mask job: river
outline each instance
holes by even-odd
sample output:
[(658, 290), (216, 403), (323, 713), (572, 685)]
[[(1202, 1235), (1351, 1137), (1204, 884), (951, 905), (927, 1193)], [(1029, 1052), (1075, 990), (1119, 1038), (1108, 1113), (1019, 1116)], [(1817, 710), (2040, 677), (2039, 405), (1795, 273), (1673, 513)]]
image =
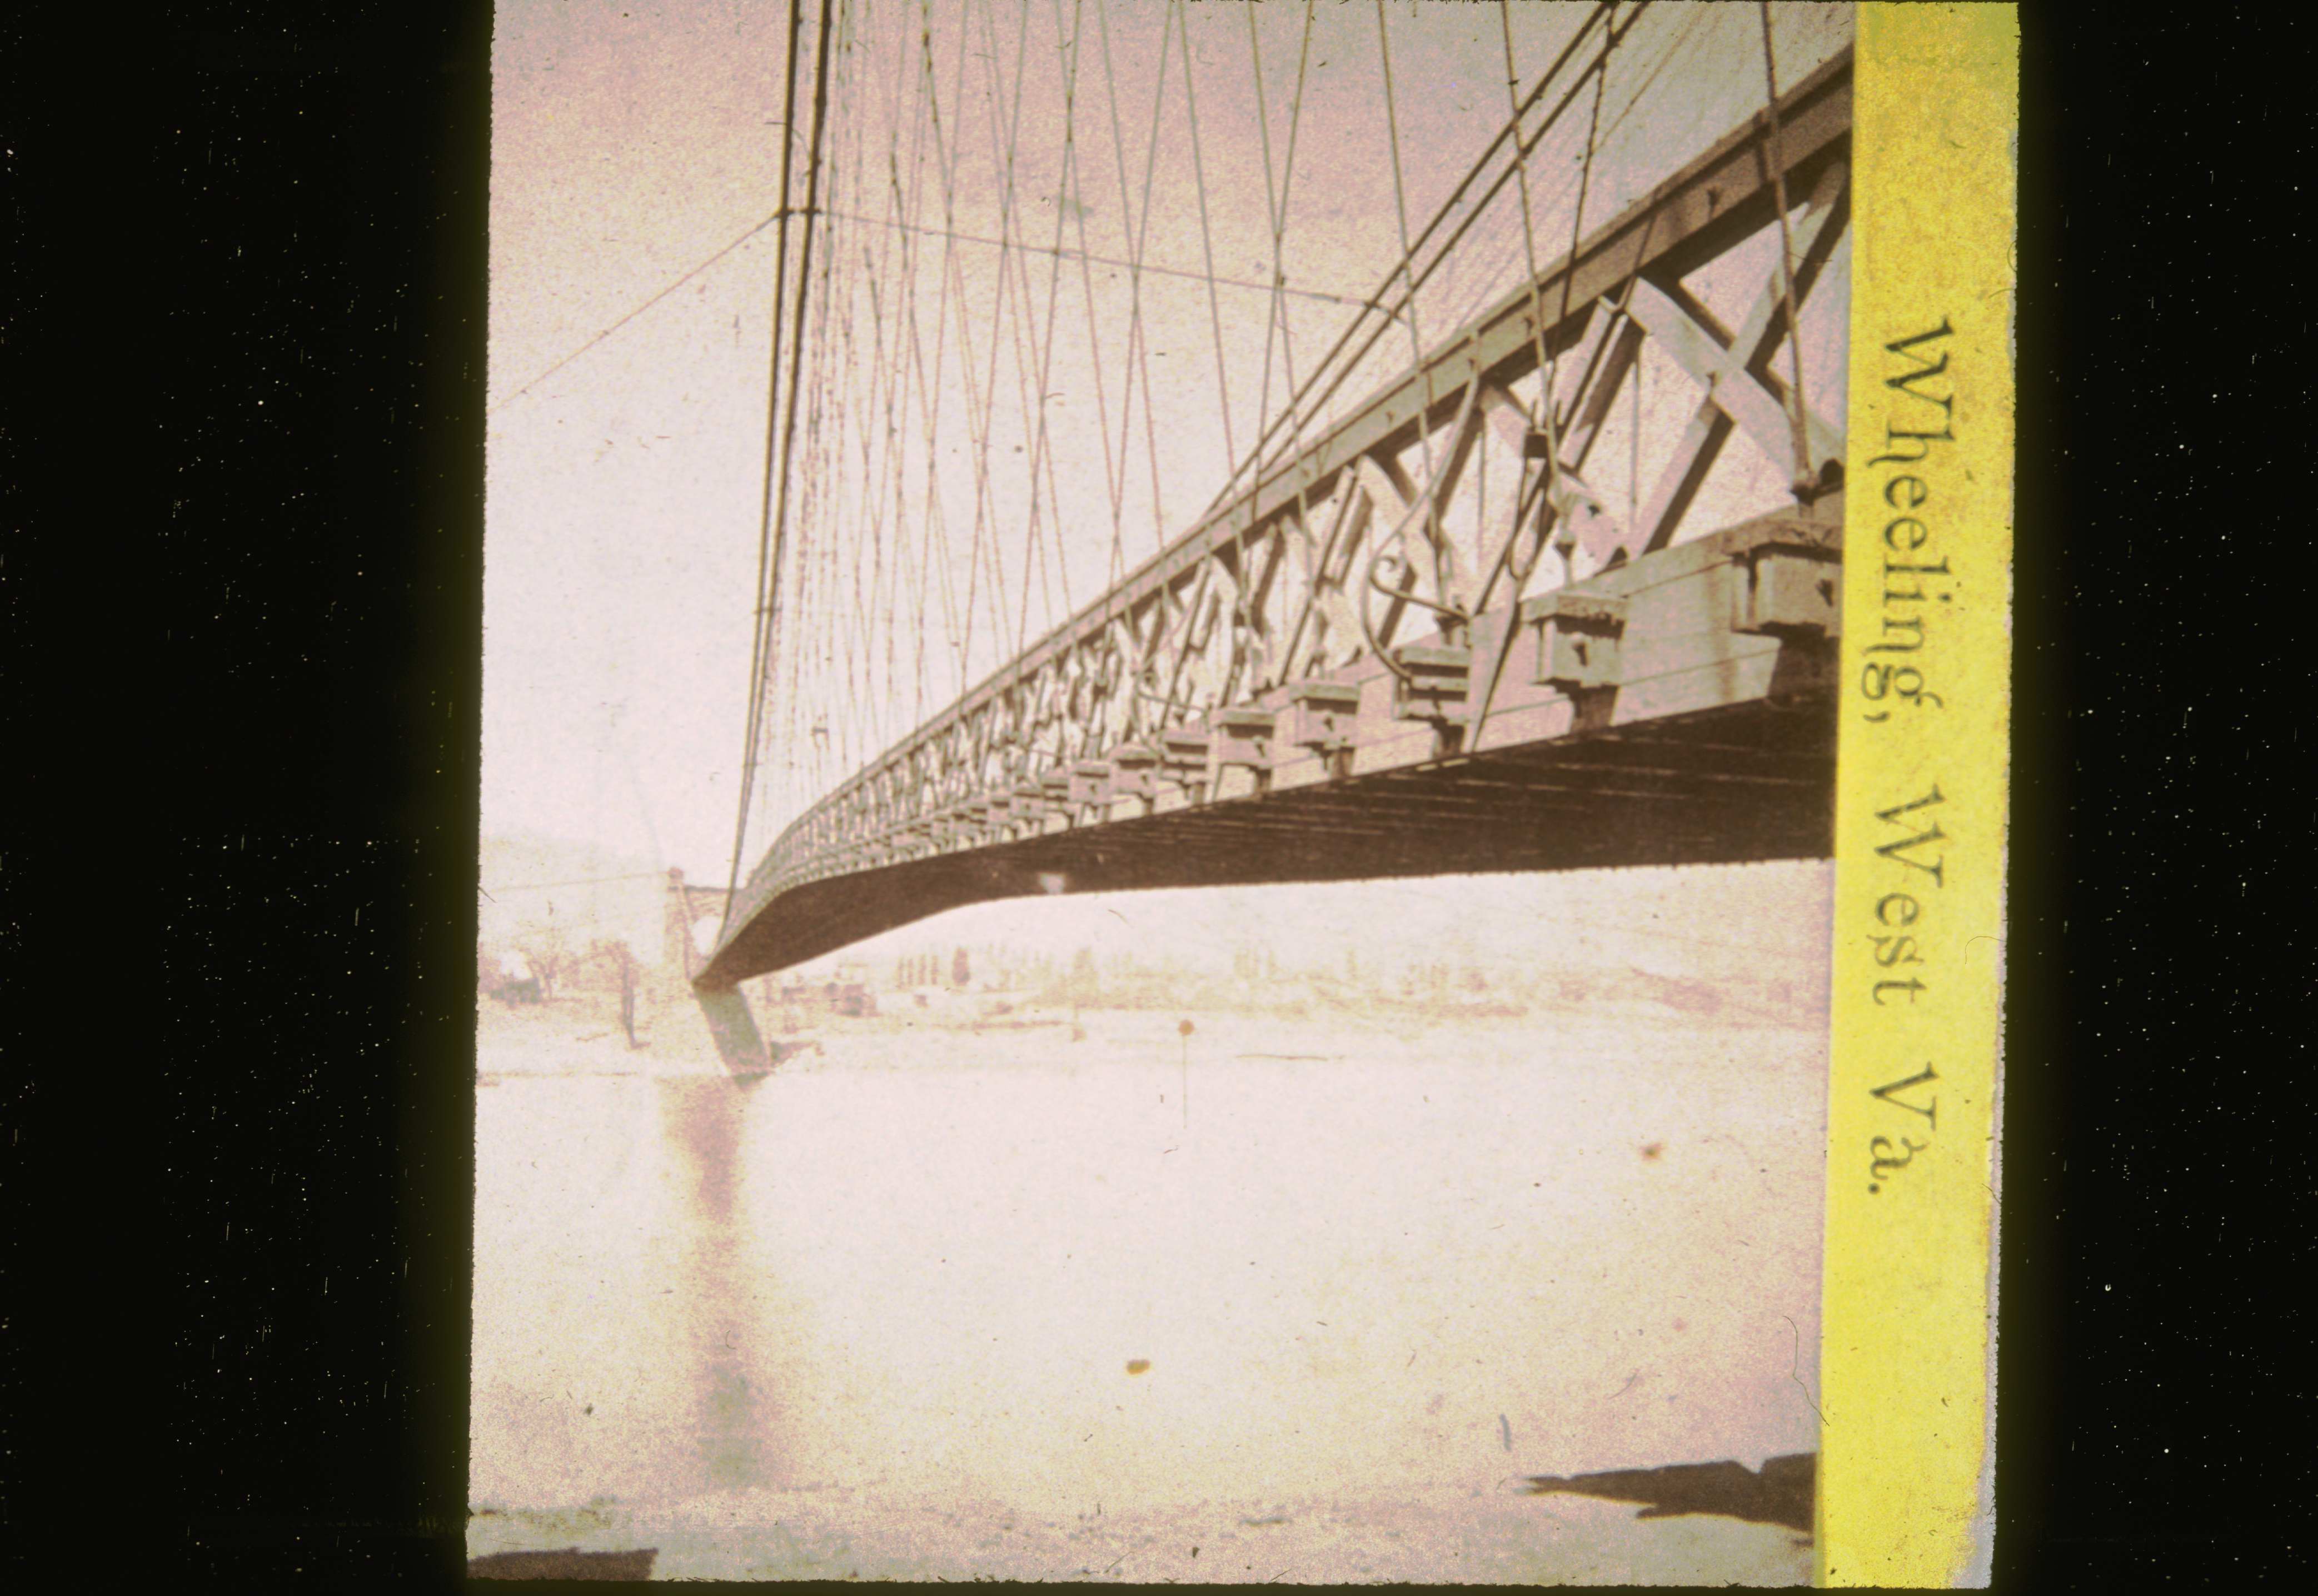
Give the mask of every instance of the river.
[(478, 1098), (470, 1555), (529, 1548), (656, 1549), (652, 1576), (1787, 1583), (1808, 1582), (1810, 1551), (1793, 1530), (1711, 1516), (1638, 1520), (1633, 1503), (1516, 1493), (1521, 1477), (1814, 1450), (1825, 1043), (1822, 1035), (1629, 1009), (1393, 1026), (1205, 1014), (1184, 1038), (1173, 1013), (1088, 1012), (1083, 1029), (858, 1029), (745, 1087), (671, 1050), (485, 1025)]

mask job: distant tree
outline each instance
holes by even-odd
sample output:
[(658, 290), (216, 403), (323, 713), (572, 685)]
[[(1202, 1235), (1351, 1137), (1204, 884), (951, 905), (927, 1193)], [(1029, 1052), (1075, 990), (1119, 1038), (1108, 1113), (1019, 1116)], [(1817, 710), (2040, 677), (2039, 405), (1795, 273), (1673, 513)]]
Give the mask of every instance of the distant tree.
[(516, 945), (527, 960), (540, 986), (543, 998), (553, 1000), (558, 976), (571, 956), (569, 941), (561, 928), (551, 919), (526, 928), (516, 939)]
[(971, 969), (967, 949), (961, 945), (956, 951), (952, 964), (951, 982), (954, 986), (963, 989), (970, 984)]
[(635, 1031), (636, 1000), (639, 963), (632, 948), (624, 939), (599, 940), (591, 946), (591, 953), (612, 965), (618, 984), (620, 1021), (632, 1049), (640, 1046)]

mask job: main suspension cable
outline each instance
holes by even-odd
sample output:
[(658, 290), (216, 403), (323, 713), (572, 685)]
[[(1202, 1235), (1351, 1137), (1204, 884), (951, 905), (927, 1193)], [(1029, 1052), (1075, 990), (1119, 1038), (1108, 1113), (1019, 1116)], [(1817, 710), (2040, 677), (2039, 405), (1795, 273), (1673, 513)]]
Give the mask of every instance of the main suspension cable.
[(760, 511), (760, 539), (755, 591), (748, 718), (744, 731), (743, 768), (724, 919), (719, 935), (728, 928), (741, 865), (760, 717), (765, 695), (765, 617), (773, 575), (771, 553), (777, 446), (775, 433), (778, 406), (782, 325), (787, 266), (787, 231), (794, 148), (795, 94), (799, 37), (802, 25), (802, 0), (791, 0), (782, 124), (783, 154), (770, 356), (768, 363), (766, 451)]

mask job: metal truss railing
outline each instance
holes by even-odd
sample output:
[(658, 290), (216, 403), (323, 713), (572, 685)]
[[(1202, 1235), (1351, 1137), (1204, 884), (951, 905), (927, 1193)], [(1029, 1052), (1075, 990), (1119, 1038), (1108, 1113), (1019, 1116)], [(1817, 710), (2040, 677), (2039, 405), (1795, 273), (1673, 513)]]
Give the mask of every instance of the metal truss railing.
[[(980, 686), (831, 793), (784, 832), (750, 877), (730, 922), (727, 945), (774, 896), (807, 881), (1262, 790), (1271, 748), (1293, 745), (1347, 775), (1362, 732), (1358, 678), (1392, 672), (1394, 720), (1430, 723), (1433, 755), (1452, 755), (1490, 708), (1495, 676), (1472, 668), (1472, 643), (1497, 614), (1554, 614), (1566, 655), (1616, 630), (1577, 595), (1538, 596), (1669, 547), (1734, 431), (1792, 466), (1797, 498), (1806, 502), (1839, 484), (1841, 431), (1805, 408), (1773, 364), (1843, 232), (1847, 216), (1852, 58), (1844, 51), (1586, 239), (1566, 260), (1505, 298)], [(1649, 491), (1622, 516), (1587, 483), (1588, 460), (1649, 344), (1699, 385), (1696, 411)], [(1750, 314), (1730, 328), (1683, 286), (1684, 279), (1780, 220), (1781, 200), (1801, 207)], [(1520, 487), (1489, 513), (1469, 467), (1486, 430), (1521, 461)]]

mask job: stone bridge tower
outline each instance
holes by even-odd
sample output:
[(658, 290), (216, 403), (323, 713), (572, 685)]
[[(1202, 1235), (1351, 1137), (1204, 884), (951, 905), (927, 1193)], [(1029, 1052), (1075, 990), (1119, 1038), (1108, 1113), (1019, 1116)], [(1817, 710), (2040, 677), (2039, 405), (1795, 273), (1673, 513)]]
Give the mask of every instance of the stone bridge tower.
[(712, 940), (722, 921), (728, 894), (724, 889), (687, 885), (682, 868), (670, 867), (664, 898), (663, 940), (656, 975), (674, 993), (687, 990), (693, 972), (706, 961), (704, 943)]

